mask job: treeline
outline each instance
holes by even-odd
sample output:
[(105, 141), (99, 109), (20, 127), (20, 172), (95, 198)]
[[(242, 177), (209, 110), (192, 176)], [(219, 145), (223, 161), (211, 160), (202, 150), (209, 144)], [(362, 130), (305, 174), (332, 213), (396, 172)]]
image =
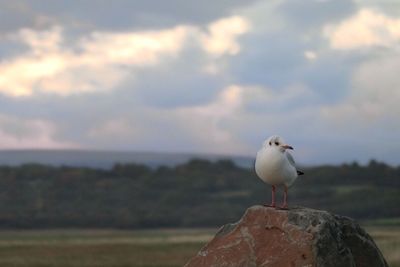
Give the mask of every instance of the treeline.
[[(153, 169), (143, 165), (131, 164), (118, 164), (109, 170), (71, 167), (56, 167), (33, 164), (29, 164), (16, 167), (4, 166), (0, 167), (0, 228), (91, 227), (143, 228), (156, 227), (186, 227), (217, 226), (238, 220), (248, 206), (270, 202), (270, 188), (259, 180), (253, 170), (240, 168), (228, 160), (213, 162), (202, 160), (194, 160), (172, 168), (164, 167)], [(400, 167), (393, 167), (372, 160), (367, 166), (361, 166), (356, 163), (337, 166), (323, 166), (305, 169), (305, 175), (300, 177), (289, 191), (289, 204), (306, 206), (326, 210), (359, 219), (371, 219), (391, 217), (400, 217)]]

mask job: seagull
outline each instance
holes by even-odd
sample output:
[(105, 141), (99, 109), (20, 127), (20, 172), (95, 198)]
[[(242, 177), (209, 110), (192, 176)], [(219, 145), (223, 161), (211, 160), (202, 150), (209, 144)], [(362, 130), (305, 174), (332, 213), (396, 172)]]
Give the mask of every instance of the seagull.
[(294, 160), (287, 150), (293, 150), (292, 146), (286, 144), (283, 139), (277, 135), (273, 135), (266, 140), (257, 154), (255, 164), (255, 170), (258, 177), (266, 183), (272, 185), (272, 201), (270, 205), (266, 204), (264, 206), (276, 207), (275, 196), (276, 186), (283, 185), (284, 187), (284, 201), (280, 208), (287, 209), (288, 207), (287, 201), (288, 189), (295, 181), (299, 175), (303, 175), (304, 173), (296, 169)]

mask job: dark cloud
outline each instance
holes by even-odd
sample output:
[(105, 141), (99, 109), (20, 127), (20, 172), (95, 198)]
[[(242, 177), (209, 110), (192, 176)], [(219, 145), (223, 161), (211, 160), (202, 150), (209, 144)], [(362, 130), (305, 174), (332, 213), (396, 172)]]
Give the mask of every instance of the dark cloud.
[(223, 0), (210, 3), (206, 1), (184, 0), (163, 1), (153, 0), (144, 1), (140, 0), (118, 0), (114, 1), (102, 0), (98, 0), (94, 1), (90, 0), (74, 1), (54, 0), (21, 0), (12, 1), (0, 0), (1, 17), (1, 29), (10, 31), (15, 30), (21, 27), (37, 27), (46, 22), (45, 17), (49, 21), (74, 28), (91, 30), (95, 29), (100, 30), (153, 29), (157, 29), (169, 27), (179, 24), (190, 24), (201, 25), (206, 24), (213, 20), (229, 15), (233, 10), (245, 5), (248, 5), (257, 0), (244, 1), (236, 0)]
[(21, 28), (27, 28), (42, 29), (47, 28), (56, 22), (52, 19), (52, 14), (47, 14), (43, 12), (39, 12), (32, 9), (29, 4), (29, 1), (19, 1), (21, 0), (14, 1), (0, 0), (0, 33), (11, 33), (16, 31)]
[(141, 76), (141, 79), (133, 85), (135, 93), (142, 101), (142, 103), (147, 105), (167, 108), (169, 107), (190, 106), (203, 104), (209, 102), (221, 88), (223, 83), (216, 77), (198, 73), (182, 72), (175, 72), (167, 70), (156, 70), (154, 71), (150, 71)]
[(144, 106), (145, 105), (162, 108), (170, 108), (186, 106), (201, 105), (207, 103), (212, 100), (219, 91), (226, 86), (225, 82), (220, 75), (209, 75), (203, 70), (208, 61), (204, 59), (205, 55), (202, 51), (193, 49), (188, 49), (176, 60), (165, 62), (156, 68), (146, 69), (138, 69), (133, 78), (131, 86), (125, 84), (123, 90), (130, 90), (133, 97), (139, 98)]
[(244, 38), (242, 44), (244, 48), (238, 56), (232, 58), (229, 65), (230, 70), (237, 83), (259, 84), (274, 88), (278, 88), (286, 86), (294, 82), (293, 76), (298, 68), (303, 65), (306, 60), (303, 55), (304, 45), (298, 41), (298, 34), (286, 32), (284, 33), (280, 32), (270, 34), (251, 36)]
[(389, 0), (382, 0), (378, 1), (374, 0), (356, 0), (357, 5), (361, 8), (371, 8), (375, 10), (378, 10), (390, 16), (395, 17), (399, 17), (400, 15), (400, 3), (399, 1)]
[[(311, 35), (309, 41), (303, 41), (301, 33), (288, 31), (254, 36), (250, 35), (244, 38), (242, 44), (244, 48), (239, 55), (230, 59), (228, 66), (234, 80), (239, 84), (261, 85), (276, 90), (281, 90), (294, 84), (301, 84), (308, 87), (317, 95), (319, 100), (326, 104), (340, 101), (349, 91), (352, 72), (352, 69), (369, 56), (362, 53), (348, 53), (340, 51), (334, 51), (326, 48), (327, 45), (320, 35)], [(308, 50), (315, 54), (315, 58), (308, 60), (305, 54)]]
[(277, 12), (285, 16), (288, 22), (288, 26), (301, 29), (306, 32), (320, 26), (325, 23), (334, 23), (352, 14), (358, 9), (352, 0), (298, 0), (296, 1), (283, 1), (281, 5), (277, 8)]
[(355, 64), (355, 63), (345, 58), (339, 59), (340, 55), (332, 53), (327, 55), (323, 55), (314, 62), (310, 62), (310, 66), (303, 68), (298, 74), (298, 79), (313, 89), (314, 92), (320, 96), (320, 102), (326, 104), (335, 103), (343, 99), (349, 91), (351, 76), (351, 71)]

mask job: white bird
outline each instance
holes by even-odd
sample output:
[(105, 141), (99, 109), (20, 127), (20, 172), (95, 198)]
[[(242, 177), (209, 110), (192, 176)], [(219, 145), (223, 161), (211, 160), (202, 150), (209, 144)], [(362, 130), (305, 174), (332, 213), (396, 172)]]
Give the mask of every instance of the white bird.
[(289, 149), (293, 150), (292, 146), (286, 144), (280, 136), (273, 135), (264, 142), (262, 147), (257, 154), (255, 164), (255, 170), (260, 179), (272, 186), (272, 201), (270, 205), (264, 205), (267, 206), (276, 207), (275, 196), (276, 186), (283, 185), (284, 187), (284, 201), (281, 208), (285, 209), (288, 207), (287, 202), (288, 188), (292, 185), (299, 175), (305, 174), (304, 173), (296, 169), (294, 160), (287, 150)]

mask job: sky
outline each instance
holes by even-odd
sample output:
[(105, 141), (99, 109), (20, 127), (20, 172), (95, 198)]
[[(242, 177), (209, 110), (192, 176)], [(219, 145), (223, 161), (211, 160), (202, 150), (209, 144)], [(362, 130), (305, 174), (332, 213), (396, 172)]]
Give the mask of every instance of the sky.
[(266, 138), (274, 134), (280, 135), (295, 148), (293, 153), (298, 162), (305, 164), (339, 163), (356, 161), (364, 163), (374, 159), (396, 165), (400, 164), (400, 3), (396, 0), (258, 0), (245, 1), (233, 0), (209, 1), (177, 0), (166, 1), (142, 0), (87, 0), (77, 1), (43, 0), (0, 0), (0, 149), (74, 149), (204, 153), (253, 156)]

